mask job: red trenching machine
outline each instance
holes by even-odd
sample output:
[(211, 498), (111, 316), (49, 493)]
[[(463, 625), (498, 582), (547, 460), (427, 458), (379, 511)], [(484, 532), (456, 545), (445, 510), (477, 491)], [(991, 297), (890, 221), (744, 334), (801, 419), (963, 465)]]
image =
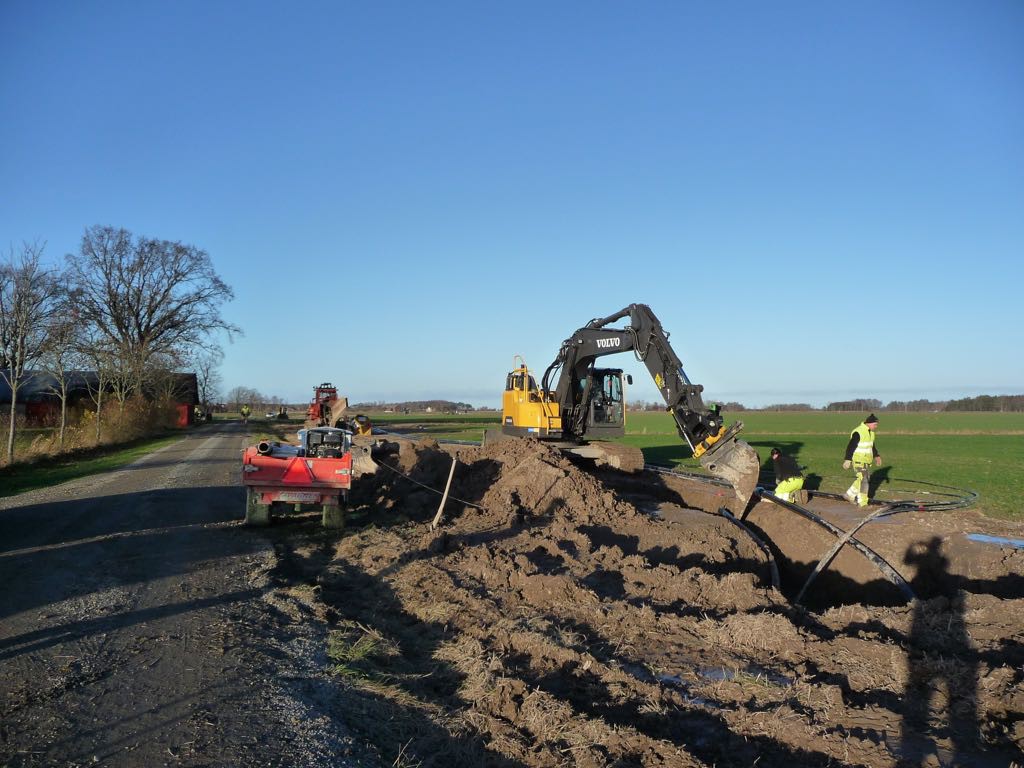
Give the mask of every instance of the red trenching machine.
[(353, 458), (351, 448), (351, 434), (345, 430), (329, 427), (317, 427), (299, 431), (300, 445), (293, 445), (264, 441), (246, 449), (243, 457), (242, 478), (247, 490), (246, 523), (250, 525), (268, 525), (273, 504), (322, 505), (324, 527), (341, 528), (345, 524), (342, 509), (347, 502), (352, 483)]
[[(337, 388), (328, 381), (314, 387), (314, 395), (307, 412), (307, 421), (317, 425), (326, 425), (331, 426), (332, 408), (338, 399)], [(334, 414), (336, 418), (341, 414)]]

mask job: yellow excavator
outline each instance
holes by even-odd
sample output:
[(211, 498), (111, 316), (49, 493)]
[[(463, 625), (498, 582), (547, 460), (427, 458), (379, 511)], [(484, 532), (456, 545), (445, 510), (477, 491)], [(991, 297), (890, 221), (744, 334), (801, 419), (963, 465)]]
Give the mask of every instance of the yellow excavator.
[[(502, 436), (529, 436), (558, 443), (575, 453), (595, 458), (631, 471), (643, 466), (642, 453), (627, 446), (595, 442), (625, 435), (625, 403), (622, 369), (595, 367), (595, 361), (603, 356), (630, 351), (646, 366), (675, 421), (680, 436), (707, 472), (732, 484), (741, 512), (750, 500), (758, 480), (759, 462), (755, 450), (737, 437), (743, 426), (741, 421), (726, 427), (719, 406), (705, 407), (701, 395), (704, 386), (691, 384), (658, 319), (647, 305), (632, 304), (617, 313), (590, 321), (562, 343), (556, 359), (547, 367), (539, 385), (521, 357), (517, 357), (518, 364), (508, 375), (503, 395)], [(621, 327), (611, 327), (627, 317), (628, 321)], [(627, 374), (626, 383), (633, 383)]]

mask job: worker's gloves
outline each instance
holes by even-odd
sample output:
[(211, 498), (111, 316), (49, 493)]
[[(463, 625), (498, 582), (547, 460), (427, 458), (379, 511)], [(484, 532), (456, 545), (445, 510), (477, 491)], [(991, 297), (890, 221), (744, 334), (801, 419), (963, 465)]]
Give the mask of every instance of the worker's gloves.
[(882, 462), (882, 460), (881, 456), (876, 456), (875, 458), (875, 462), (876, 466), (881, 466)]
[(851, 465), (851, 461), (849, 460), (844, 460), (843, 464), (843, 468), (846, 469), (850, 469)]

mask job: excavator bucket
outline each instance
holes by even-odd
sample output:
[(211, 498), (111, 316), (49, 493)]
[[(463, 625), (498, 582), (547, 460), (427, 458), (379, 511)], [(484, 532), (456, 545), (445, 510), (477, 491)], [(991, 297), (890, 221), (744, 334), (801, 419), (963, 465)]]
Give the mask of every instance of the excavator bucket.
[(398, 453), (400, 447), (398, 443), (381, 439), (377, 439), (367, 435), (353, 434), (351, 449), (353, 460), (352, 469), (355, 476), (375, 474), (379, 466), (378, 460), (388, 461), (389, 457)]
[(727, 481), (732, 485), (737, 499), (737, 507), (731, 511), (737, 514), (742, 514), (748, 505), (758, 481), (760, 467), (757, 453), (752, 447), (735, 436), (735, 430), (733, 434), (720, 440), (699, 459), (702, 466), (711, 474)]

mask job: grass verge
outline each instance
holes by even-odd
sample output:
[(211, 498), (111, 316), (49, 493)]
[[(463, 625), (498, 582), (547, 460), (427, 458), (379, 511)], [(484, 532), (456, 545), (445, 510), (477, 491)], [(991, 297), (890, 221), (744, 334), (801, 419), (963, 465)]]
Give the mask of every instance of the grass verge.
[(183, 438), (183, 432), (136, 440), (130, 443), (83, 450), (33, 462), (19, 463), (0, 469), (0, 498), (40, 488), (53, 486), (70, 480), (105, 472), (124, 466), (159, 448)]

